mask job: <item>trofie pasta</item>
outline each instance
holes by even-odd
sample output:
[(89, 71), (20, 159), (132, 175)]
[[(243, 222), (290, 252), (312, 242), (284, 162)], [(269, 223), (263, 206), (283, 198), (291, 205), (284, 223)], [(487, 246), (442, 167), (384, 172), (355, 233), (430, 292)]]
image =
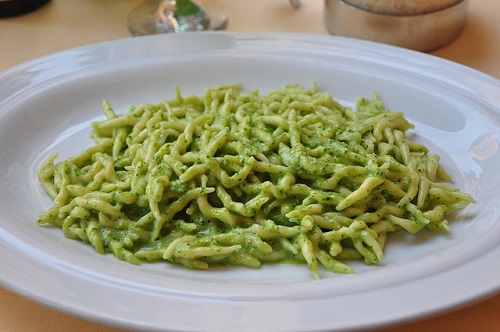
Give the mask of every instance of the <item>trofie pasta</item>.
[(242, 93), (239, 85), (220, 86), (206, 90), (203, 96), (183, 96), (178, 87), (173, 100), (131, 107), (127, 113), (118, 116), (107, 101), (102, 102), (106, 119), (92, 124), (92, 135), (97, 144), (76, 155), (56, 164), (57, 154), (51, 155), (37, 173), (44, 189), (54, 200), (54, 206), (40, 215), (39, 224), (50, 223), (61, 228), (66, 237), (90, 243), (98, 253), (111, 253), (120, 259), (136, 264), (148, 261), (167, 261), (198, 269), (204, 269), (213, 264), (227, 264), (257, 267), (266, 262), (306, 263), (314, 276), (319, 279), (318, 264), (335, 273), (350, 273), (354, 270), (345, 263), (352, 259), (362, 259), (368, 264), (374, 264), (383, 259), (384, 244), (389, 233), (400, 230), (415, 233), (423, 229), (449, 230), (446, 215), (475, 201), (449, 184), (450, 176), (439, 166), (439, 157), (428, 153), (427, 148), (409, 140), (405, 132), (413, 127), (401, 113), (388, 111), (375, 95), (372, 100), (361, 98), (356, 105), (357, 110), (342, 106), (326, 92), (320, 92), (314, 83), (310, 89), (291, 84), (263, 95), (257, 91)]

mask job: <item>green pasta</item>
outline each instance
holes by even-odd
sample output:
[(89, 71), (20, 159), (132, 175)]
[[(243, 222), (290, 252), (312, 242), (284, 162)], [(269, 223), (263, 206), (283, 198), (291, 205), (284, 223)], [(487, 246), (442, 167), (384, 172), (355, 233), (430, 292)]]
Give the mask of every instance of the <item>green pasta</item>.
[(355, 110), (341, 105), (326, 92), (319, 92), (315, 84), (309, 89), (291, 84), (263, 95), (256, 91), (242, 93), (239, 84), (208, 88), (202, 96), (183, 96), (177, 87), (175, 98), (155, 104), (142, 104), (121, 115), (116, 114), (108, 102), (102, 102), (106, 119), (92, 124), (92, 136), (97, 144), (76, 155), (56, 164), (57, 154), (50, 156), (38, 173), (41, 184), (55, 202), (50, 209), (40, 214), (39, 224), (52, 224), (61, 228), (66, 237), (90, 243), (98, 253), (111, 253), (120, 259), (136, 264), (143, 262), (166, 261), (197, 269), (226, 264), (258, 267), (265, 263), (306, 263), (315, 278), (319, 278), (319, 265), (334, 273), (353, 273), (346, 261), (362, 258), (367, 264), (374, 264), (383, 259), (383, 249), (388, 234), (399, 230), (416, 233), (423, 229), (448, 230), (447, 215), (474, 202), (473, 198), (450, 185), (451, 177), (439, 166), (439, 157), (429, 153), (427, 148), (408, 139), (406, 131), (413, 128), (402, 113), (388, 111), (377, 97), (359, 99)]

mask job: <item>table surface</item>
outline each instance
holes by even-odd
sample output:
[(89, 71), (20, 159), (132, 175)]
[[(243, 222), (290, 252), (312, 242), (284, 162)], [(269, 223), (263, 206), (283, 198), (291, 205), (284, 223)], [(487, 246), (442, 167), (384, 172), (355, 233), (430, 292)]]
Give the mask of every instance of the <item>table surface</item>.
[[(143, 0), (52, 0), (47, 5), (29, 14), (12, 18), (0, 19), (0, 71), (41, 56), (67, 49), (99, 42), (131, 37), (126, 25), (126, 19), (129, 12)], [(219, 0), (226, 8), (230, 18), (226, 30), (231, 31), (278, 31), (328, 34), (323, 22), (323, 10), (324, 2), (320, 0), (303, 0), (299, 9), (293, 9), (286, 0)], [(468, 17), (464, 29), (458, 39), (443, 48), (430, 52), (430, 54), (459, 63), (483, 72), (498, 79), (500, 75), (500, 22), (498, 15), (500, 8), (500, 0), (470, 0)], [(27, 299), (6, 289), (0, 287), (0, 331), (89, 331), (113, 332), (120, 329), (88, 321), (62, 313)], [(401, 325), (388, 327), (383, 330), (393, 332), (402, 331), (439, 331), (443, 330), (464, 331), (500, 331), (500, 294), (494, 294), (489, 297), (453, 310)]]

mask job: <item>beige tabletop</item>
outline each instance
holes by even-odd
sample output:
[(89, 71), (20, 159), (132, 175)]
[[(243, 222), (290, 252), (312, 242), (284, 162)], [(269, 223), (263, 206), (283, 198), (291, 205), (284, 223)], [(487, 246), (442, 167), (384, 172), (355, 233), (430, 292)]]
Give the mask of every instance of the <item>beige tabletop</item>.
[[(32, 13), (14, 18), (0, 19), (0, 71), (40, 56), (71, 48), (98, 42), (131, 37), (126, 25), (127, 14), (143, 0), (52, 0), (49, 4)], [(429, 53), (459, 63), (483, 72), (498, 79), (500, 78), (500, 21), (498, 17), (500, 10), (500, 0), (470, 0), (468, 18), (464, 29), (459, 38), (449, 45)], [(323, 0), (303, 0), (299, 9), (293, 9), (286, 0), (220, 0), (225, 6), (229, 14), (228, 31), (280, 31), (328, 34), (323, 21)], [(31, 301), (4, 288), (0, 288), (0, 331), (76, 331), (120, 331), (115, 328), (88, 321), (65, 314)], [(416, 321), (384, 329), (389, 332), (404, 331), (500, 331), (500, 294), (493, 294), (488, 298), (479, 300), (460, 308)]]

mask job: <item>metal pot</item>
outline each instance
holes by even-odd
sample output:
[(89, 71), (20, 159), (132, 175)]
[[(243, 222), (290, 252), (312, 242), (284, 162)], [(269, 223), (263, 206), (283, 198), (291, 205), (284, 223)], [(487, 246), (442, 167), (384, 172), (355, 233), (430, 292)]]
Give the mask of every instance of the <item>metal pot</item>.
[(423, 5), (427, 2), (406, 1), (406, 8), (400, 0), (398, 6), (391, 6), (391, 2), (395, 3), (395, 0), (364, 1), (360, 0), (325, 0), (325, 22), (327, 30), (332, 34), (380, 42), (421, 51), (429, 51), (446, 45), (456, 39), (462, 30), (466, 20), (468, 8), (468, 0), (441, 0), (432, 2), (432, 6)]

